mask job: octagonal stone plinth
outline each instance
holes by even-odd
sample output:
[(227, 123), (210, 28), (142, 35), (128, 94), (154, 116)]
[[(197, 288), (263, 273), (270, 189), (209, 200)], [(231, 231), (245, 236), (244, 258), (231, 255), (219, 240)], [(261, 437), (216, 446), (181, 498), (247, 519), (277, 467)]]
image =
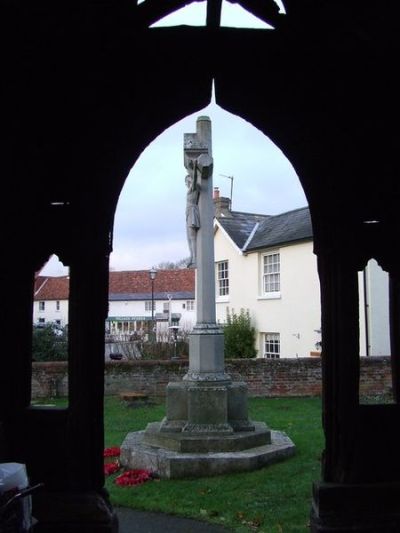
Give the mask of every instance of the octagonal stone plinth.
[(270, 435), (271, 439), (270, 443), (237, 451), (199, 452), (186, 452), (176, 451), (163, 447), (159, 447), (144, 443), (144, 431), (129, 433), (122, 444), (120, 460), (123, 468), (142, 468), (150, 471), (164, 479), (181, 479), (189, 477), (201, 477), (218, 475), (233, 472), (240, 472), (251, 471), (285, 459), (295, 454), (295, 446), (289, 437), (284, 433), (271, 430)]
[(143, 434), (142, 440), (143, 444), (183, 453), (207, 453), (230, 452), (236, 452), (269, 444), (271, 444), (271, 432), (267, 426), (261, 422), (255, 422), (252, 431), (232, 432), (228, 434), (223, 431), (218, 432), (214, 431), (209, 433), (190, 432), (173, 432), (159, 431), (163, 423), (155, 422), (148, 425)]

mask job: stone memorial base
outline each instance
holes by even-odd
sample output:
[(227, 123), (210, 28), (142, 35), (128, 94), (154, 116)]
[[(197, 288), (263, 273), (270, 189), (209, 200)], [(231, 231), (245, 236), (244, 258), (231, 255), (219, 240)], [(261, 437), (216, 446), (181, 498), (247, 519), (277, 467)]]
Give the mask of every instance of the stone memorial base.
[[(121, 464), (126, 468), (142, 468), (150, 471), (164, 479), (180, 479), (192, 477), (204, 477), (236, 472), (251, 471), (285, 459), (295, 454), (295, 447), (292, 441), (283, 433), (276, 431), (270, 431), (270, 443), (234, 451), (185, 452), (181, 451), (174, 451), (170, 448), (151, 445), (144, 437), (145, 431), (128, 433), (121, 447)], [(224, 439), (214, 439), (210, 440), (211, 448), (225, 448)], [(239, 447), (245, 442), (249, 435), (244, 432), (241, 443), (240, 439), (235, 443)], [(258, 438), (262, 433), (264, 428), (256, 428), (255, 432)], [(157, 425), (150, 427), (150, 432), (157, 432)], [(190, 442), (188, 448), (192, 447)], [(173, 445), (177, 442), (172, 441)], [(204, 441), (200, 444), (204, 445)]]
[(162, 421), (149, 424), (144, 431), (129, 433), (122, 444), (120, 461), (124, 468), (141, 468), (149, 470), (162, 478), (175, 478), (198, 477), (253, 470), (293, 455), (295, 451), (295, 445), (285, 434), (270, 430), (265, 423), (249, 421), (247, 411), (247, 387), (245, 383), (239, 382), (234, 383), (228, 379), (212, 381), (185, 381), (168, 384), (166, 418)]

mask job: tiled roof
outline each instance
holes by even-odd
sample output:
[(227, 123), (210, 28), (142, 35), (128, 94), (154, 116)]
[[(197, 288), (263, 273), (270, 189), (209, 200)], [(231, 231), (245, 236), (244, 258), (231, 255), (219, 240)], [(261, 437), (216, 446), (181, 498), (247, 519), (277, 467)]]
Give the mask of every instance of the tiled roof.
[(69, 276), (54, 277), (38, 276), (35, 281), (35, 287), (34, 300), (63, 300), (68, 299), (69, 295)]
[[(109, 294), (131, 293), (151, 293), (151, 281), (147, 270), (139, 271), (111, 271), (109, 275)], [(154, 292), (166, 292), (173, 293), (183, 291), (194, 292), (195, 276), (193, 269), (178, 269), (176, 270), (159, 270), (154, 281)]]
[(286, 244), (291, 242), (308, 239), (312, 239), (313, 235), (310, 213), (308, 206), (277, 215), (264, 215), (236, 212), (232, 211), (229, 217), (219, 217), (218, 221), (233, 241), (241, 250), (245, 247), (246, 251)]
[(242, 249), (252, 232), (257, 223), (270, 218), (269, 215), (264, 215), (231, 211), (230, 216), (224, 217), (225, 216), (218, 217), (218, 221), (234, 242), (240, 249)]
[[(127, 297), (122, 299), (147, 299), (151, 293), (152, 289), (148, 271), (111, 271), (109, 274), (109, 289), (110, 299), (117, 299), (121, 300), (122, 295)], [(180, 269), (178, 270), (159, 270), (154, 281), (154, 297), (168, 300), (167, 294), (171, 294), (174, 299), (179, 298), (178, 293), (185, 298), (193, 298), (195, 289), (195, 274), (193, 269)], [(35, 281), (35, 300), (61, 300), (68, 299), (69, 295), (69, 276), (55, 277), (38, 276)]]

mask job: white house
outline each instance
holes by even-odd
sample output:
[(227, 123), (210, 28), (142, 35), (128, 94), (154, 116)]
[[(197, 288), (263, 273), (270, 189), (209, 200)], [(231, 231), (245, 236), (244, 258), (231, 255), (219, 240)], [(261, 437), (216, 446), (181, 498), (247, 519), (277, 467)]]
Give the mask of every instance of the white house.
[[(130, 335), (136, 332), (146, 334), (156, 325), (157, 333), (161, 335), (167, 332), (169, 326), (177, 325), (183, 331), (190, 331), (195, 323), (195, 301), (194, 272), (191, 268), (178, 270), (157, 270), (153, 283), (150, 278), (149, 271), (113, 271), (109, 273), (109, 310), (106, 325), (106, 333), (113, 335)], [(55, 277), (45, 277), (40, 275), (36, 278), (35, 285), (33, 316), (33, 324), (55, 323), (64, 328), (68, 323), (69, 276)]]
[(359, 280), (360, 324), (360, 354), (365, 356), (391, 355), (390, 340), (389, 315), (389, 281), (387, 272), (383, 271), (375, 259), (371, 259), (363, 270), (358, 274)]
[[(313, 235), (310, 214), (307, 207), (272, 216), (231, 211), (229, 199), (220, 197), (217, 189), (213, 195), (216, 210), (215, 227), (215, 258), (216, 264), (217, 318), (223, 324), (229, 311), (239, 313), (241, 309), (248, 310), (257, 334), (256, 346), (259, 357), (273, 358), (286, 357), (302, 357), (319, 354), (321, 320), (320, 291), (316, 257), (313, 252)], [(389, 355), (390, 350), (387, 319), (388, 309), (387, 276), (370, 260), (365, 272), (360, 273), (360, 355)]]
[(43, 325), (49, 323), (64, 327), (68, 324), (68, 309), (69, 287), (69, 276), (64, 276), (54, 277), (42, 276), (38, 274), (35, 279), (34, 294), (33, 317), (33, 324), (38, 325)]

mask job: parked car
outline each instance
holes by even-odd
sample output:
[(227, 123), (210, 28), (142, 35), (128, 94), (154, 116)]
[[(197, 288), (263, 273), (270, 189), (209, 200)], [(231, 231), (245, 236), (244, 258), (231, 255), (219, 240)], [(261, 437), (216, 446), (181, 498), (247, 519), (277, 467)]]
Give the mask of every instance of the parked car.
[(123, 354), (119, 353), (110, 353), (109, 358), (112, 360), (121, 360), (123, 358)]

